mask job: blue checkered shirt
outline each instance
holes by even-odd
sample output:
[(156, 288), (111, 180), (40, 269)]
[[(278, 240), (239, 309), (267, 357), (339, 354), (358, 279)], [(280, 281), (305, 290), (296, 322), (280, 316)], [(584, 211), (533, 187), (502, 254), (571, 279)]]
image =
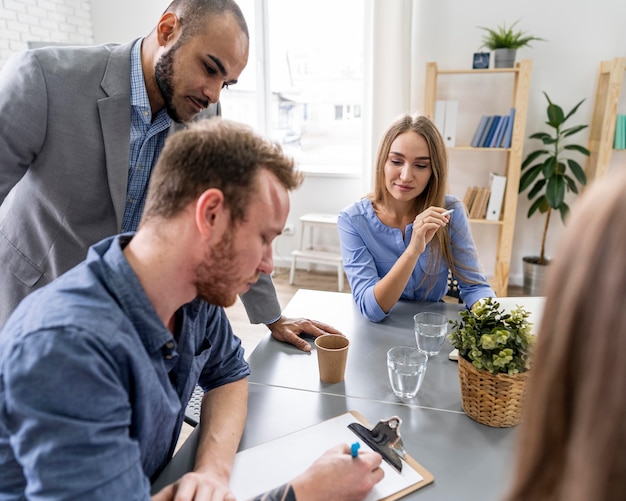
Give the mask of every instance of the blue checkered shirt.
[(171, 124), (171, 120), (165, 109), (160, 110), (153, 119), (144, 79), (141, 63), (141, 40), (138, 40), (133, 47), (131, 55), (131, 116), (128, 184), (122, 231), (135, 231), (138, 227), (145, 203), (148, 183), (152, 169), (163, 147)]

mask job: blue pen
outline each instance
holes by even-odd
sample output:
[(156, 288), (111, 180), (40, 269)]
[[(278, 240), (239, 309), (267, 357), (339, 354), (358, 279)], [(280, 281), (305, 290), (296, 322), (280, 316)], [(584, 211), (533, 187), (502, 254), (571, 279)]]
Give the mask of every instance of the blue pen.
[(360, 447), (360, 443), (358, 442), (356, 442), (351, 445), (351, 454), (353, 458), (356, 458), (358, 455), (358, 451)]

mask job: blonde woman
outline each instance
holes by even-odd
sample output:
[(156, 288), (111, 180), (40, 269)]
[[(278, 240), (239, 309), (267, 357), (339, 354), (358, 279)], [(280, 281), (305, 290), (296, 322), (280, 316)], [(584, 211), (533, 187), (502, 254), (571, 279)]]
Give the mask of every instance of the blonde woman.
[(404, 115), (392, 123), (383, 136), (377, 155), (374, 192), (341, 211), (338, 221), (339, 234), (345, 269), (355, 301), (363, 315), (375, 323), (383, 320), (399, 300), (438, 301), (447, 293), (449, 269), (458, 279), (461, 299), (470, 307), (479, 299), (496, 296), (481, 271), (464, 206), (459, 199), (445, 193), (447, 185), (447, 155), (441, 135), (431, 120), (424, 116)]

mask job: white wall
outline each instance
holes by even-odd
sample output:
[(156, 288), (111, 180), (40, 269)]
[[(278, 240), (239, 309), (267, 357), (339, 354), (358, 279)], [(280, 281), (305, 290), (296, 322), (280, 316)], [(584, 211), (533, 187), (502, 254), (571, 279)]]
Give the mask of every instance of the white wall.
[(169, 4), (171, 0), (90, 0), (92, 12), (93, 33), (95, 43), (118, 42), (126, 42), (146, 35), (153, 29), (161, 14)]

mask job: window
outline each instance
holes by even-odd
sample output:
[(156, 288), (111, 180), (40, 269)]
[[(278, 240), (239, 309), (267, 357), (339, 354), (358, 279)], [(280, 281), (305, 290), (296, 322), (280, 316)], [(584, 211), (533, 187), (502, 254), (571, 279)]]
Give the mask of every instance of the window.
[(251, 43), (250, 58), (238, 84), (222, 92), (221, 100), (224, 117), (251, 124), (261, 133), (281, 143), (287, 153), (293, 156), (301, 170), (309, 172), (360, 173), (362, 167), (363, 135), (362, 114), (364, 78), (363, 64), (364, 2), (360, 0), (319, 0), (315, 1), (271, 0), (238, 0), (250, 28)]

